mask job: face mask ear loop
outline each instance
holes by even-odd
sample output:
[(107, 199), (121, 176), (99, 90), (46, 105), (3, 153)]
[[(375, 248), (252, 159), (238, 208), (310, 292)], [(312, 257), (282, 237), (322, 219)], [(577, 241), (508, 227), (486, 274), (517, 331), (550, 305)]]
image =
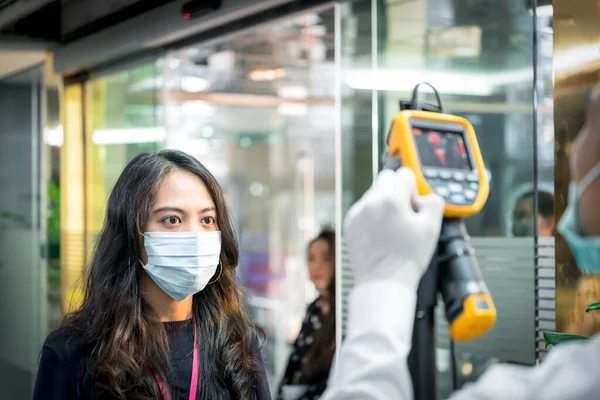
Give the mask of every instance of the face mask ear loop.
[(586, 190), (588, 186), (600, 176), (600, 161), (592, 168), (576, 186), (576, 193), (577, 197), (580, 197), (582, 193)]
[(211, 282), (207, 283), (209, 284), (212, 284), (219, 280), (222, 274), (223, 270), (222, 264), (220, 261), (218, 267), (219, 269), (220, 267), (219, 274), (215, 280)]

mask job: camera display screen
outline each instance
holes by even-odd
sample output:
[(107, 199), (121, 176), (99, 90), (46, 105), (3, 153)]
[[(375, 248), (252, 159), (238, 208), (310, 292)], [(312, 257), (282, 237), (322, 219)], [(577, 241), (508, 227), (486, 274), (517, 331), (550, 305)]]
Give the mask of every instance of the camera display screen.
[(467, 148), (465, 144), (463, 133), (455, 131), (448, 131), (436, 129), (426, 129), (413, 127), (412, 131), (420, 161), (422, 166), (462, 170), (470, 170), (472, 169)]

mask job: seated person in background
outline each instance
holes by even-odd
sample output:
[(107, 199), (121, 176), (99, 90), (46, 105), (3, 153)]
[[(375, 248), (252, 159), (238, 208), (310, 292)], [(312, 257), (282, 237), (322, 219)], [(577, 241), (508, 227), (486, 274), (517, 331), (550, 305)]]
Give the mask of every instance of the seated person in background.
[(335, 350), (335, 233), (330, 230), (324, 230), (308, 244), (308, 268), (310, 278), (321, 295), (309, 305), (299, 334), (294, 344), (292, 352), (280, 386), (278, 396), (278, 400), (318, 400), (326, 388), (328, 376)]
[[(514, 237), (519, 237), (534, 236), (534, 206), (535, 194), (533, 190), (530, 190), (520, 196), (515, 206), (513, 213), (512, 232)], [(540, 190), (537, 195), (538, 199), (538, 211), (537, 220), (539, 237), (549, 237), (554, 236), (555, 223), (554, 212), (554, 195), (547, 191)]]

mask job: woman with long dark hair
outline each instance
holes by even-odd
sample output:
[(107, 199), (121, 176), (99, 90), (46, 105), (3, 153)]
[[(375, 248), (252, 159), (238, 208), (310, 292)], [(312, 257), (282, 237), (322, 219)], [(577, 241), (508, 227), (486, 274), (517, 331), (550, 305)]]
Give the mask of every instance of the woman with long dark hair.
[(299, 334), (296, 340), (280, 387), (278, 396), (279, 400), (288, 400), (292, 398), (300, 400), (318, 400), (327, 387), (327, 382), (335, 350), (336, 315), (335, 308), (335, 233), (329, 229), (325, 229), (308, 244), (308, 269), (310, 278), (319, 292), (319, 297), (309, 305)]
[(89, 269), (83, 303), (78, 310), (66, 316), (60, 329), (49, 336), (44, 345), (33, 399), (165, 399), (218, 399), (261, 400), (270, 398), (265, 372), (258, 344), (262, 332), (246, 314), (242, 294), (236, 282), (235, 269), (238, 262), (238, 247), (222, 191), (212, 174), (196, 159), (180, 151), (166, 150), (153, 154), (140, 154), (126, 166), (110, 194), (105, 223), (98, 240)]

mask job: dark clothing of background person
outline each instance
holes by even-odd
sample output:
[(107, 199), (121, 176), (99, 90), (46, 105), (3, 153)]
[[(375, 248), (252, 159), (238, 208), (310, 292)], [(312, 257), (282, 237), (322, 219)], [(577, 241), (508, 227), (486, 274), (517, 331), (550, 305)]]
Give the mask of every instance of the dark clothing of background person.
[(299, 334), (293, 346), (293, 349), (278, 392), (277, 400), (282, 400), (282, 386), (298, 384), (308, 386), (307, 391), (297, 400), (315, 400), (319, 399), (326, 389), (330, 366), (325, 371), (321, 371), (318, 375), (307, 381), (306, 377), (302, 374), (303, 363), (306, 359), (311, 349), (315, 333), (323, 324), (323, 314), (321, 308), (319, 298), (309, 305)]
[[(43, 346), (37, 381), (34, 390), (33, 400), (80, 400), (112, 399), (110, 395), (99, 393), (97, 388), (83, 382), (86, 366), (86, 358), (91, 350), (91, 346), (84, 346), (77, 342), (77, 335), (63, 329), (56, 332), (49, 337)], [(171, 357), (175, 380), (173, 387), (175, 393), (172, 400), (188, 400), (192, 371), (193, 339), (193, 327), (190, 319), (185, 321), (167, 322), (163, 323), (165, 327), (171, 351)], [(263, 367), (260, 381), (255, 383), (256, 400), (271, 400), (270, 393), (265, 372)], [(227, 382), (221, 382), (222, 391), (219, 398), (205, 400), (247, 400), (245, 399), (233, 399), (229, 392)], [(257, 346), (256, 351), (260, 352)]]

